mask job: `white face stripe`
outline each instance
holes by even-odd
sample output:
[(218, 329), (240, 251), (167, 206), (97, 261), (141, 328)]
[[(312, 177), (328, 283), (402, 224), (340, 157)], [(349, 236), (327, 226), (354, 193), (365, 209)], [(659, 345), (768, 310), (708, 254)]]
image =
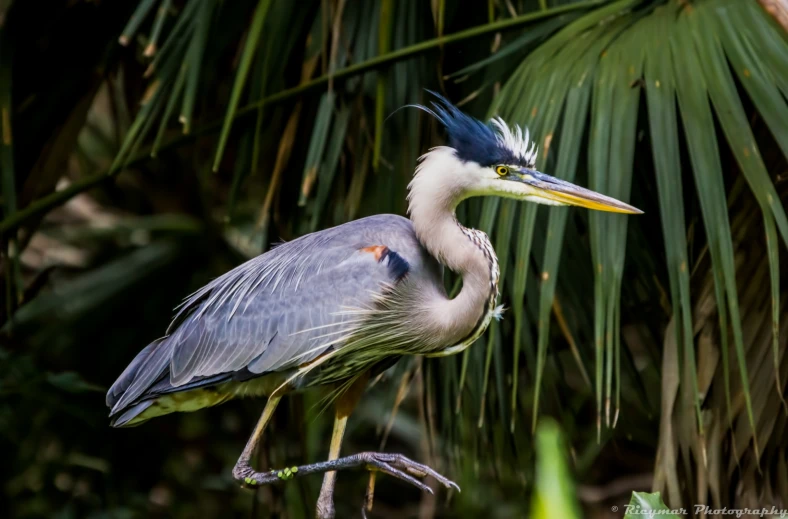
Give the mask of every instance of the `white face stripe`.
[(519, 173), (523, 166), (514, 164), (502, 164), (493, 167), (496, 171), (499, 166), (504, 166), (509, 169), (508, 173), (513, 175), (518, 176), (527, 181), (534, 180), (534, 178), (532, 175), (525, 173)]
[[(507, 166), (513, 175), (524, 166), (520, 164), (499, 164), (488, 167), (482, 166), (474, 162), (460, 160), (452, 147), (440, 146), (432, 149), (420, 157), (416, 172), (409, 186), (409, 213), (419, 212), (418, 204), (435, 205), (444, 205), (453, 209), (464, 199), (479, 196), (496, 196), (550, 205), (567, 205), (546, 197), (542, 191), (525, 182), (505, 179), (494, 170), (500, 165)], [(523, 179), (528, 180), (527, 173)]]

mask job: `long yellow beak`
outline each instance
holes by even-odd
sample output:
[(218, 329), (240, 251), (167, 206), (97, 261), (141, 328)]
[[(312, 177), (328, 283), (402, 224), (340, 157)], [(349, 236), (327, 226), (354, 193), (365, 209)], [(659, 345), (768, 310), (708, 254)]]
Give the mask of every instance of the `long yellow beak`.
[(536, 189), (535, 196), (560, 204), (577, 206), (595, 210), (627, 214), (642, 214), (642, 211), (630, 205), (615, 199), (534, 170), (522, 169), (516, 172), (518, 179)]

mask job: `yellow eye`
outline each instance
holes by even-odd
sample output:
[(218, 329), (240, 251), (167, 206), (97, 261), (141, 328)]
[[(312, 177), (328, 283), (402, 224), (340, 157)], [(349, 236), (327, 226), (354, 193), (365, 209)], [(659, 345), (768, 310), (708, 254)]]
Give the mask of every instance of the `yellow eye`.
[(509, 169), (508, 167), (503, 165), (500, 165), (496, 167), (496, 173), (500, 176), (504, 176), (508, 174), (509, 173)]

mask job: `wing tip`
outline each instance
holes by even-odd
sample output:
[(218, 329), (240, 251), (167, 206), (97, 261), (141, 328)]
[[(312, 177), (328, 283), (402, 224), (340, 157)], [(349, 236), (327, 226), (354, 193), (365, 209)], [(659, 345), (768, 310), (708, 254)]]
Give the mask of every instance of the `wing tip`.
[(132, 406), (124, 409), (120, 409), (110, 414), (110, 417), (122, 412), (122, 414), (111, 419), (110, 426), (114, 428), (124, 428), (133, 427), (144, 423), (147, 419), (134, 420), (138, 417), (153, 404), (153, 400), (147, 400), (132, 405)]
[(167, 353), (160, 349), (167, 337), (163, 337), (153, 341), (140, 351), (112, 385), (106, 394), (105, 403), (111, 410), (111, 416), (134, 404), (160, 375), (168, 362), (167, 358), (161, 356)]

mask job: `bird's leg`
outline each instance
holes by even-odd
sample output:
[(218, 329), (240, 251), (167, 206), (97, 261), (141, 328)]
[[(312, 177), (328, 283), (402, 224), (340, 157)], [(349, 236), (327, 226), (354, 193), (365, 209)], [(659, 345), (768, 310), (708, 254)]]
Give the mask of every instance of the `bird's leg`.
[[(365, 373), (358, 377), (338, 398), (335, 405), (335, 417), (329, 453), (328, 461), (338, 460), (348, 418), (355, 408), (366, 386), (369, 374)], [(317, 503), (316, 512), (317, 519), (333, 519), (335, 515), (333, 496), (336, 479), (336, 471), (330, 471), (325, 473), (323, 482)]]
[(261, 438), (264, 430), (271, 418), (282, 396), (275, 393), (270, 396), (259, 420), (242, 453), (233, 469), (233, 477), (246, 486), (253, 487), (257, 485), (266, 484), (260, 481), (259, 477), (264, 475), (257, 472), (251, 467), (250, 461), (255, 449)]

